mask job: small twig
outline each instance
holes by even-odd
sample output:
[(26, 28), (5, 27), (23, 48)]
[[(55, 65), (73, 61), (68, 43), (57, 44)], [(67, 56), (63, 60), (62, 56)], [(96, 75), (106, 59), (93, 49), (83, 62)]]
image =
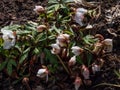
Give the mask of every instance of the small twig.
[(96, 85), (91, 88), (94, 88), (100, 86), (111, 86), (116, 87), (120, 87), (120, 85), (114, 84), (105, 83), (101, 83), (101, 84)]

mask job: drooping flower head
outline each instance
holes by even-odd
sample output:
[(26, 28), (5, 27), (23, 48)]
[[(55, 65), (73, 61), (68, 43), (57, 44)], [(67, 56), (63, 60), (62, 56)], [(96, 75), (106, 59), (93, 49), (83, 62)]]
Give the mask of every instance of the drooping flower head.
[(59, 54), (61, 50), (61, 49), (59, 45), (55, 43), (56, 44), (51, 44), (52, 50), (51, 49), (52, 54)]
[(99, 71), (100, 71), (100, 65), (94, 64), (92, 66), (92, 70), (93, 74), (94, 74)]
[(113, 40), (108, 38), (103, 41), (104, 46), (104, 50), (107, 52), (112, 52), (113, 46)]
[(46, 81), (48, 81), (48, 74), (49, 72), (47, 68), (42, 68), (40, 69), (39, 69), (36, 76), (40, 78), (45, 78), (46, 76)]
[(80, 85), (81, 87), (82, 82), (81, 78), (77, 76), (74, 83), (75, 85), (75, 90), (79, 90)]
[(76, 22), (77, 23), (81, 26), (83, 26), (83, 22), (82, 22), (84, 18), (85, 13), (87, 13), (87, 10), (83, 8), (79, 8), (77, 9), (76, 10), (76, 11), (74, 19)]
[(70, 35), (66, 34), (59, 34), (56, 40), (56, 43), (60, 45), (61, 47), (65, 46), (67, 46), (65, 45), (69, 43), (69, 39)]
[(90, 77), (90, 73), (88, 68), (84, 65), (82, 65), (82, 72), (81, 72), (84, 78), (85, 79), (89, 79)]
[(44, 25), (39, 25), (37, 28), (38, 33), (39, 32), (43, 32), (42, 31), (48, 28)]
[(35, 8), (33, 10), (38, 14), (43, 13), (45, 10), (46, 9), (42, 6), (35, 6)]
[(3, 37), (4, 42), (3, 47), (5, 49), (9, 49), (13, 46), (15, 45), (15, 37), (14, 32), (9, 30), (5, 30), (1, 29), (1, 31), (3, 34), (2, 39)]
[(71, 66), (72, 66), (76, 64), (76, 56), (75, 56), (71, 57), (71, 58), (68, 63), (70, 67)]
[(78, 46), (74, 46), (70, 49), (72, 49), (72, 53), (73, 53), (77, 56), (81, 54), (84, 50)]

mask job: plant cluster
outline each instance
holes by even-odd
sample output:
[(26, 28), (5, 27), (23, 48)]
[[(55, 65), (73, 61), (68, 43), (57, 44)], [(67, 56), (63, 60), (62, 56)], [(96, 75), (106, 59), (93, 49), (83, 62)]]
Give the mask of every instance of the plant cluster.
[(83, 83), (86, 85), (91, 85), (92, 81), (91, 80), (91, 75), (95, 75), (98, 71), (99, 72), (103, 64), (103, 62), (102, 55), (107, 52), (112, 52), (112, 39), (105, 39), (102, 35), (94, 33), (94, 24), (89, 21), (93, 20), (98, 17), (98, 7), (92, 8), (85, 8), (81, 6), (77, 6), (77, 4), (72, 0), (49, 0), (47, 5), (46, 7), (40, 6), (35, 6), (35, 7), (34, 11), (39, 15), (38, 20), (40, 22), (35, 22), (29, 21), (27, 24), (23, 25), (12, 25), (6, 26), (1, 29), (0, 46), (0, 71), (2, 71), (18, 80), (17, 81), (17, 82), (23, 80), (24, 83), (29, 81), (29, 78), (33, 75), (45, 80), (47, 82), (57, 73), (61, 73), (60, 68), (62, 68), (62, 72), (67, 74), (66, 75), (74, 79), (75, 90), (79, 90), (78, 89)]

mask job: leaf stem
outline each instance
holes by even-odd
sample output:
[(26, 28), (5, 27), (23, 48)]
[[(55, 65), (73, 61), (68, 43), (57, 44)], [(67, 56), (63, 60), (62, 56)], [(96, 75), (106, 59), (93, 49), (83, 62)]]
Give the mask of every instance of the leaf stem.
[(62, 60), (59, 56), (58, 54), (57, 56), (60, 62), (64, 68), (67, 73), (69, 74), (69, 71), (65, 65)]

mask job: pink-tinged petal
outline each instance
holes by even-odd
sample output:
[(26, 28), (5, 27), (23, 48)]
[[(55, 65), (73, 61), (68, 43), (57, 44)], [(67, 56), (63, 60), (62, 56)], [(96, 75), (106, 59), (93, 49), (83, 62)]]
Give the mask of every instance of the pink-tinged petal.
[(72, 66), (76, 64), (76, 56), (75, 56), (71, 57), (71, 58), (68, 63), (70, 67), (71, 66)]
[(74, 46), (70, 49), (72, 49), (72, 53), (73, 53), (77, 56), (81, 54), (83, 51), (83, 49), (77, 46)]
[(82, 83), (82, 82), (81, 78), (77, 76), (74, 83), (75, 85), (75, 90), (78, 90)]
[(93, 64), (92, 66), (92, 70), (93, 74), (94, 74), (99, 71), (100, 71), (100, 66), (96, 64)]
[(35, 9), (32, 9), (38, 14), (43, 13), (45, 10), (46, 9), (42, 6), (35, 6)]
[(89, 79), (90, 77), (90, 73), (88, 68), (84, 65), (82, 67), (82, 74), (84, 78), (85, 79)]
[(57, 44), (51, 44), (52, 49), (51, 52), (51, 53), (55, 54), (59, 54), (61, 50), (60, 46)]

